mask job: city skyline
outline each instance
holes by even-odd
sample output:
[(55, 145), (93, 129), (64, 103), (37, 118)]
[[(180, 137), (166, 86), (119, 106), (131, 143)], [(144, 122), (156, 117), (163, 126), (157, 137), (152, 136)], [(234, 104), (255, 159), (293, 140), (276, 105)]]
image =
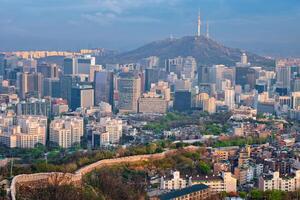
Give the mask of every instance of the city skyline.
[(0, 34), (1, 51), (42, 49), (57, 50), (73, 50), (83, 48), (90, 48), (101, 47), (123, 51), (129, 50), (152, 41), (166, 38), (170, 36), (179, 37), (186, 35), (194, 35), (197, 31), (197, 20), (198, 10), (201, 9), (202, 34), (205, 34), (206, 22), (210, 23), (210, 34), (212, 38), (227, 45), (245, 49), (266, 55), (275, 55), (296, 56), (300, 54), (299, 43), (296, 38), (300, 33), (300, 29), (295, 25), (300, 18), (299, 12), (300, 8), (300, 2), (293, 0), (288, 2), (278, 1), (260, 1), (260, 0), (237, 2), (233, 0), (214, 0), (210, 1), (204, 0), (199, 1), (191, 0), (186, 1), (178, 0), (147, 0), (142, 2), (134, 0), (110, 0), (99, 1), (95, 0), (57, 1), (45, 1), (41, 2), (13, 0), (14, 1), (1, 0), (0, 24), (3, 28)]

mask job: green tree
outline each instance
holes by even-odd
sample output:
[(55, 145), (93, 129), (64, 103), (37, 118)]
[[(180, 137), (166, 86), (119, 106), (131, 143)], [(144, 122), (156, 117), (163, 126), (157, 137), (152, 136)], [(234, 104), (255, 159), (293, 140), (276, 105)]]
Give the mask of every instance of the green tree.
[(199, 166), (199, 171), (203, 174), (209, 174), (211, 172), (211, 168), (209, 164), (203, 161), (201, 161), (200, 160), (199, 164), (198, 168)]
[(255, 200), (259, 200), (263, 199), (263, 191), (257, 190), (259, 189), (255, 189), (251, 191), (250, 194), (251, 199)]

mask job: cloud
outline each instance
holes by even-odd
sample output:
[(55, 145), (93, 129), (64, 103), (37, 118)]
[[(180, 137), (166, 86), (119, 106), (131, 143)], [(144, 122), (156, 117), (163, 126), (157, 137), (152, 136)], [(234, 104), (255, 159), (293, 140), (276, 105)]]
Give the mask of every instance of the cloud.
[(87, 12), (81, 15), (83, 19), (92, 22), (102, 24), (102, 25), (107, 24), (114, 22), (125, 22), (148, 23), (159, 22), (160, 20), (154, 17), (145, 16), (146, 14), (144, 12), (144, 16), (138, 15), (132, 15), (131, 11), (135, 10), (140, 10), (145, 8), (158, 6), (162, 5), (166, 6), (170, 5), (174, 6), (178, 2), (182, 0), (87, 0), (88, 4), (98, 10), (95, 12)]

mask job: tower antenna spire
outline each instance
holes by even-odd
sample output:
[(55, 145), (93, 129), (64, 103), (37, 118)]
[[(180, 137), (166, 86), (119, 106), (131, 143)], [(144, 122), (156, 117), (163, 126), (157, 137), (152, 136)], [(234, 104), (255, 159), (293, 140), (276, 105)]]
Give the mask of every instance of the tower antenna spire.
[(206, 37), (209, 38), (210, 38), (209, 31), (209, 21), (207, 21), (206, 26)]
[(197, 36), (200, 37), (201, 33), (201, 15), (200, 10), (199, 8), (198, 15), (198, 23)]

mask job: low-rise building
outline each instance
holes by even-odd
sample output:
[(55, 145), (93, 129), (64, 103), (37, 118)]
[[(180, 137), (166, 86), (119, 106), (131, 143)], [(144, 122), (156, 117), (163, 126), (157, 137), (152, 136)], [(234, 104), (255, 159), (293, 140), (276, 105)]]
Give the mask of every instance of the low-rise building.
[(237, 179), (230, 173), (232, 172), (223, 172), (221, 176), (214, 176), (196, 177), (192, 177), (192, 181), (191, 179), (193, 185), (200, 184), (204, 184), (210, 187), (211, 192), (214, 193), (226, 192), (228, 193), (233, 192), (237, 192)]
[(270, 174), (266, 174), (260, 177), (259, 180), (259, 189), (264, 191), (271, 190), (293, 191), (300, 189), (300, 170), (298, 170), (294, 172), (296, 173), (288, 174), (287, 174), (280, 176), (280, 173), (277, 171)]
[(210, 196), (210, 188), (207, 186), (203, 184), (197, 184), (199, 185), (195, 185), (178, 190), (172, 191), (161, 195), (157, 197), (151, 197), (150, 200), (181, 200), (185, 199), (194, 200), (204, 200), (209, 198)]
[(167, 190), (176, 190), (184, 188), (188, 186), (188, 183), (186, 179), (180, 177), (180, 173), (179, 171), (175, 171), (174, 173), (173, 171), (173, 177), (168, 179), (169, 178), (161, 177), (160, 185), (160, 189)]

